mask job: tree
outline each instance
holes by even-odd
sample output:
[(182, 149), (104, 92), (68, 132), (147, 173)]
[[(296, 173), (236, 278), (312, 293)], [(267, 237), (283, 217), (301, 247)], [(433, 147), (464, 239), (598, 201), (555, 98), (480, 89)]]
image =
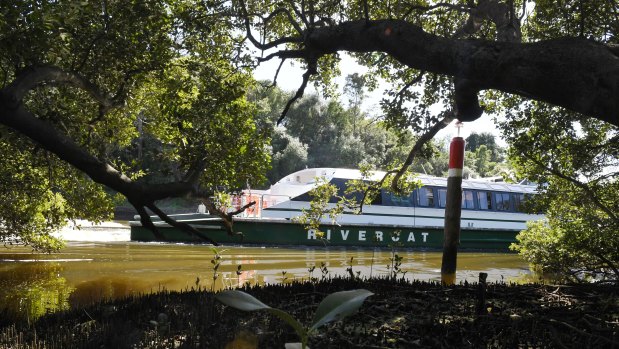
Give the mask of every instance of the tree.
[(272, 166), (267, 175), (269, 182), (273, 184), (284, 177), (294, 172), (302, 169), (306, 167), (308, 156), (307, 145), (302, 144), (299, 139), (286, 133), (285, 130), (280, 128), (275, 131), (272, 141)]
[(344, 93), (348, 98), (349, 104), (349, 110), (353, 113), (352, 117), (353, 127), (353, 134), (356, 135), (357, 133), (357, 119), (363, 118), (361, 111), (361, 105), (365, 97), (365, 78), (361, 75), (357, 73), (346, 76), (346, 81), (344, 87)]
[[(406, 155), (406, 149), (410, 146), (412, 138), (411, 134), (405, 130), (401, 132), (393, 129), (387, 130), (383, 122), (377, 122), (358, 114), (358, 110), (353, 106), (347, 109), (338, 101), (334, 99), (323, 100), (318, 94), (311, 94), (302, 98), (290, 108), (287, 118), (283, 120), (282, 125), (287, 138), (299, 140), (300, 144), (306, 147), (307, 160), (293, 167), (300, 169), (306, 167), (334, 167), (353, 168), (364, 162), (379, 168), (385, 168), (397, 161), (402, 162)], [(269, 119), (273, 117), (273, 111), (280, 111), (270, 103), (279, 103), (280, 99), (258, 98), (263, 110), (268, 110)], [(273, 142), (273, 156), (282, 156), (277, 154), (285, 150), (289, 143), (298, 149), (295, 143), (287, 141), (280, 142), (275, 135)], [(276, 176), (286, 175), (290, 172), (278, 170), (279, 162), (273, 162), (273, 170), (269, 175), (271, 181), (281, 178)], [(271, 88), (269, 92), (263, 91), (267, 95), (288, 95), (277, 88)]]
[(353, 73), (353, 74), (346, 76), (346, 81), (344, 87), (344, 92), (347, 96), (349, 101), (349, 108), (359, 110), (360, 107), (365, 97), (364, 93), (365, 85), (365, 78), (361, 75), (357, 73)]
[[(142, 223), (156, 231), (148, 215), (147, 208), (170, 223), (206, 238), (190, 226), (170, 220), (155, 204), (158, 200), (170, 197), (192, 196), (203, 200), (218, 213), (209, 197), (219, 188), (233, 189), (262, 181), (268, 161), (269, 130), (259, 128), (254, 121), (255, 108), (244, 98), (252, 80), (233, 44), (235, 39), (230, 21), (222, 20), (221, 14), (228, 9), (221, 4), (186, 1), (114, 1), (92, 2), (74, 1), (50, 2), (4, 1), (0, 11), (0, 154), (2, 160), (0, 190), (4, 198), (0, 204), (0, 242), (30, 244), (36, 248), (52, 250), (59, 246), (48, 234), (69, 219), (84, 218), (99, 220), (109, 217), (112, 202), (101, 185), (124, 195), (140, 214)], [(141, 162), (115, 155), (135, 139), (138, 115), (146, 133), (160, 142), (161, 150), (156, 161), (166, 163), (173, 176), (157, 177)]]
[(522, 103), (518, 102), (518, 107), (512, 105), (509, 119), (501, 126), (510, 146), (509, 152), (519, 175), (539, 183), (540, 194), (537, 199), (528, 202), (529, 210), (546, 212), (547, 220), (530, 224), (518, 237), (519, 242), (513, 246), (539, 271), (572, 281), (592, 278), (617, 280), (619, 276), (619, 179), (619, 128), (557, 108), (534, 102)]
[(500, 162), (504, 161), (504, 154), (505, 150), (496, 143), (495, 137), (493, 134), (486, 132), (482, 133), (473, 133), (466, 138), (466, 150), (469, 151), (476, 152), (479, 147), (483, 145), (486, 147), (487, 151), (489, 151), (490, 161), (496, 162)]
[[(50, 206), (61, 212), (51, 198), (72, 190), (68, 181), (59, 180), (60, 169), (70, 164), (65, 173), (88, 189), (92, 180), (126, 196), (139, 212), (145, 225), (155, 229), (147, 215), (147, 208), (176, 226), (154, 203), (165, 197), (190, 195), (202, 198), (217, 212), (208, 198), (219, 187), (235, 188), (249, 181), (260, 182), (267, 161), (268, 123), (254, 123), (255, 109), (244, 99), (250, 83), (247, 41), (262, 51), (261, 61), (277, 58), (299, 60), (306, 69), (301, 87), (284, 106), (278, 122), (302, 96), (310, 80), (332, 94), (332, 80), (337, 72), (338, 52), (347, 51), (370, 70), (365, 82), (373, 87), (379, 77), (392, 84), (382, 103), (385, 124), (395, 129), (422, 132), (394, 181), (394, 186), (426, 142), (455, 118), (465, 121), (476, 119), (484, 109), (494, 112), (508, 95), (551, 103), (619, 126), (619, 64), (617, 44), (617, 5), (611, 1), (566, 1), (563, 8), (550, 1), (538, 1), (530, 7), (527, 1), (457, 1), (427, 5), (415, 2), (323, 1), (319, 2), (259, 1), (209, 2), (182, 0), (75, 2), (10, 1), (2, 3), (0, 22), (0, 129), (7, 156), (20, 156), (37, 168), (30, 187), (45, 199), (42, 207), (29, 206), (27, 212), (40, 212)], [(164, 157), (178, 177), (165, 183), (153, 183), (132, 163), (124, 163), (112, 155), (136, 136), (134, 122), (142, 112), (151, 134), (160, 139)], [(344, 116), (335, 103), (326, 105), (334, 115)], [(342, 117), (333, 124), (340, 127), (350, 120)], [(7, 191), (22, 190), (14, 184)], [(325, 128), (323, 135), (337, 132)], [(352, 150), (360, 143), (348, 142)], [(245, 29), (243, 37), (237, 29)]]
[(479, 146), (475, 152), (476, 159), (475, 164), (477, 171), (480, 176), (484, 177), (488, 175), (490, 168), (493, 164), (490, 161), (491, 156), (490, 154), (490, 150), (487, 149), (486, 145)]
[[(260, 59), (298, 59), (303, 61), (307, 69), (297, 97), (301, 95), (311, 76), (318, 76), (325, 83), (336, 70), (337, 52), (346, 51), (355, 55), (361, 63), (372, 68), (379, 76), (400, 84), (391, 94), (394, 98), (390, 117), (395, 122), (412, 124), (420, 128), (430, 116), (429, 107), (437, 101), (446, 102), (447, 110), (461, 121), (476, 120), (484, 110), (478, 100), (478, 92), (495, 90), (557, 105), (619, 126), (619, 65), (616, 18), (618, 10), (615, 2), (599, 1), (567, 1), (564, 7), (579, 11), (579, 19), (568, 16), (558, 19), (562, 12), (550, 1), (538, 1), (531, 10), (525, 1), (457, 1), (427, 5), (415, 2), (371, 3), (366, 0), (343, 3), (339, 1), (309, 2), (298, 4), (282, 1), (257, 2), (240, 0), (236, 5), (245, 22), (247, 38), (260, 50), (277, 49)], [(410, 88), (420, 82), (425, 90), (420, 92)], [(414, 99), (418, 100), (413, 107), (407, 108), (403, 104)], [(252, 28), (263, 35), (260, 39), (254, 37)], [(453, 82), (444, 76), (453, 77)]]

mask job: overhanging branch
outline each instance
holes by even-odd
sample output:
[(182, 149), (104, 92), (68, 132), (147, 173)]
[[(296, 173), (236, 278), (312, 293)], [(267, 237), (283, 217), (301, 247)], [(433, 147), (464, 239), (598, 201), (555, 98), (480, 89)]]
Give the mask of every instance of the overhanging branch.
[(392, 182), (391, 186), (393, 191), (396, 192), (400, 191), (398, 184), (399, 181), (413, 162), (418, 153), (422, 150), (423, 146), (428, 142), (432, 140), (437, 133), (451, 123), (455, 118), (452, 112), (448, 112), (446, 116), (431, 127), (428, 131), (421, 135), (409, 153), (406, 160), (400, 168), (396, 173)]
[(165, 222), (170, 225), (181, 230), (189, 232), (194, 235), (201, 239), (210, 243), (217, 246), (219, 244), (192, 226), (188, 224), (183, 222), (179, 222), (171, 218), (157, 207), (155, 204), (151, 203), (146, 206), (158, 216)]
[(315, 66), (312, 69), (311, 65), (303, 75), (303, 80), (301, 85), (294, 95), (287, 103), (285, 107), (277, 121), (278, 126), (283, 121), (292, 105), (292, 104), (302, 97), (307, 86), (309, 79), (311, 75), (316, 73)]
[(27, 93), (42, 83), (52, 83), (56, 84), (63, 83), (68, 84), (81, 89), (86, 92), (106, 110), (112, 108), (122, 105), (122, 101), (116, 99), (106, 95), (94, 84), (76, 73), (66, 71), (58, 67), (52, 66), (35, 66), (26, 70), (21, 74), (8, 86), (3, 91), (6, 96), (12, 99), (12, 103), (20, 103), (25, 95)]
[[(6, 100), (6, 93), (0, 93), (0, 123), (16, 130), (59, 158), (71, 165), (90, 177), (95, 182), (106, 186), (124, 195), (140, 214), (142, 224), (153, 232), (158, 239), (164, 238), (156, 228), (143, 207), (154, 207), (154, 202), (163, 198), (184, 196), (197, 190), (194, 185), (204, 164), (198, 163), (189, 173), (187, 179), (192, 182), (186, 181), (147, 185), (142, 183), (135, 182), (110, 165), (93, 156), (74, 142), (66, 135), (60, 132), (52, 125), (28, 111), (20, 103), (16, 107)], [(187, 228), (179, 224), (178, 228)], [(210, 241), (207, 237), (205, 240)]]
[(316, 27), (308, 35), (304, 50), (318, 57), (343, 51), (361, 53), (384, 52), (408, 67), (429, 72), (468, 80), (480, 90), (492, 89), (554, 104), (619, 126), (619, 59), (606, 45), (579, 38), (559, 38), (532, 43), (502, 42), (478, 40), (459, 40), (440, 37), (426, 32), (419, 26), (400, 20), (377, 20), (373, 21), (357, 20), (324, 27)]
[[(240, 1), (245, 25), (246, 35), (252, 44), (257, 48), (264, 51), (278, 46), (283, 44), (294, 43), (302, 43), (303, 41), (302, 37), (283, 37), (267, 43), (261, 43), (254, 37), (251, 30), (250, 15), (247, 11), (244, 1)], [(290, 24), (294, 27), (297, 32), (302, 35), (303, 31), (299, 25), (294, 20), (291, 14), (288, 10), (281, 8), (274, 10), (268, 17), (262, 18), (263, 22), (262, 26), (266, 26), (271, 19), (282, 13), (286, 15)]]

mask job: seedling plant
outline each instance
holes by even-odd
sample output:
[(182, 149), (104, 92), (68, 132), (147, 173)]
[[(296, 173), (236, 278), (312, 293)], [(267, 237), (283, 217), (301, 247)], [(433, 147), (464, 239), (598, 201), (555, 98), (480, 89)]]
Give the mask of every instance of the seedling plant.
[(286, 343), (284, 348), (291, 349), (308, 349), (307, 344), (310, 336), (317, 331), (319, 327), (335, 320), (340, 320), (356, 312), (367, 297), (373, 295), (373, 293), (364, 289), (336, 292), (329, 295), (319, 304), (314, 316), (311, 324), (307, 327), (304, 326), (290, 314), (280, 309), (273, 308), (263, 303), (254, 297), (244, 292), (236, 290), (228, 290), (218, 293), (215, 298), (226, 305), (244, 311), (251, 311), (264, 310), (278, 317), (293, 327), (295, 331), (300, 338), (302, 342), (294, 343)]

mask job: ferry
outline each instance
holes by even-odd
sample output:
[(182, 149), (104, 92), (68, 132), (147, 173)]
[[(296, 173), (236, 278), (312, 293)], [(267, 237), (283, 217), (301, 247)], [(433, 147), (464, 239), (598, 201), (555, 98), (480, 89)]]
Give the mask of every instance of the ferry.
[[(388, 191), (382, 191), (371, 204), (364, 206), (360, 214), (347, 210), (333, 221), (328, 217), (322, 217), (320, 233), (307, 229), (295, 219), (311, 206), (309, 191), (317, 185), (317, 179), (321, 178), (337, 187), (342, 195), (349, 180), (358, 179), (377, 181), (384, 177), (385, 172), (375, 171), (370, 178), (362, 178), (361, 171), (350, 169), (328, 168), (313, 168), (298, 171), (283, 178), (267, 190), (245, 190), (241, 196), (236, 197), (234, 204), (239, 207), (253, 201), (257, 204), (233, 218), (233, 230), (243, 234), (229, 235), (226, 231), (221, 219), (204, 212), (204, 207), (197, 213), (171, 216), (176, 220), (190, 224), (216, 242), (226, 244), (309, 246), (398, 247), (428, 249), (441, 249), (443, 242), (447, 179), (420, 174), (417, 178), (422, 184), (408, 196), (398, 196)], [(522, 212), (522, 203), (537, 191), (535, 186), (482, 180), (471, 180), (463, 179), (460, 248), (478, 250), (506, 250), (521, 230), (525, 229), (527, 221), (543, 219), (544, 215)], [(153, 218), (155, 225), (168, 242), (201, 242), (200, 238), (189, 233), (170, 226), (161, 220)], [(157, 241), (155, 235), (137, 220), (131, 222), (131, 239), (135, 241)]]

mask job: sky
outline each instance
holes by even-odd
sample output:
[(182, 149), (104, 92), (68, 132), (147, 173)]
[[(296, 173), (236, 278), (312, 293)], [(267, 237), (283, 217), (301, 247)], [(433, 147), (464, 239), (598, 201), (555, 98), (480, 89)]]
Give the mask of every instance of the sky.
[[(501, 139), (499, 130), (496, 128), (491, 115), (484, 113), (481, 118), (473, 122), (465, 123), (460, 130), (460, 135), (465, 138), (472, 133), (477, 133), (490, 132), (496, 136), (498, 144), (505, 146), (505, 142)], [(301, 84), (303, 72), (298, 65), (294, 66), (287, 60), (281, 68), (277, 81), (278, 87), (286, 91), (296, 91)], [(342, 74), (336, 80), (340, 88), (340, 93), (342, 93), (346, 76), (355, 73), (363, 74), (367, 72), (367, 68), (359, 65), (349, 55), (341, 54), (340, 70)], [(372, 116), (379, 115), (381, 112), (379, 103), (385, 89), (379, 86), (376, 90), (366, 94), (365, 100), (362, 105), (362, 109)], [(272, 60), (263, 63), (255, 70), (254, 75), (255, 79), (272, 81), (279, 64), (279, 60)], [(439, 139), (456, 136), (458, 131), (454, 123), (439, 132), (435, 138)], [(315, 91), (313, 86), (309, 85), (305, 92), (307, 94)]]

